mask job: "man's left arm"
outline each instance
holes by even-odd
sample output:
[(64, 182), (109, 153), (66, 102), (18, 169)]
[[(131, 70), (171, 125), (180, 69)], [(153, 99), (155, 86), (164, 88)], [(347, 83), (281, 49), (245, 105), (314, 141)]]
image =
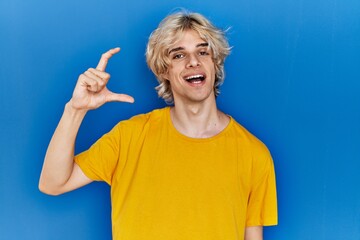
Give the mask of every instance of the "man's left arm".
[(263, 240), (263, 227), (261, 226), (250, 226), (245, 228), (245, 236), (244, 240)]

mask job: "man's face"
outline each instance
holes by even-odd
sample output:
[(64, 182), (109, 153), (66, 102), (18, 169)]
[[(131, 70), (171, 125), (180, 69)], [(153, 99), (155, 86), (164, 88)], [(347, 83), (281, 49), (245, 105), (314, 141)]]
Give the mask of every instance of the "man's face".
[(171, 87), (174, 98), (175, 104), (180, 102), (187, 103), (191, 103), (207, 101), (213, 101), (215, 98), (214, 90), (215, 76), (215, 66), (212, 57), (212, 52), (207, 42), (200, 38), (199, 34), (193, 30), (186, 30), (176, 45), (169, 50), (169, 55), (171, 62), (167, 74), (164, 75), (170, 82)]

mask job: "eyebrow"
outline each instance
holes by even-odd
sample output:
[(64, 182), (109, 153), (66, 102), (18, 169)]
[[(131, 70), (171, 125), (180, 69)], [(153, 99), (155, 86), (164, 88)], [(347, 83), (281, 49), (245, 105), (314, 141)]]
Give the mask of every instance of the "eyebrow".
[[(169, 55), (173, 52), (178, 52), (176, 51), (184, 50), (184, 48), (182, 47), (179, 47), (171, 49), (168, 53)], [(203, 47), (208, 47), (209, 45), (209, 43), (203, 42), (205, 43), (200, 43), (196, 45), (196, 48)]]

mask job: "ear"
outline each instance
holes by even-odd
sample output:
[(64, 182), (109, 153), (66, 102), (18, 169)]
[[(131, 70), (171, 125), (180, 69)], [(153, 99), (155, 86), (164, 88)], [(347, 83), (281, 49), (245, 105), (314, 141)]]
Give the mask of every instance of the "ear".
[(169, 81), (169, 75), (167, 71), (166, 73), (160, 74), (160, 76), (168, 81)]

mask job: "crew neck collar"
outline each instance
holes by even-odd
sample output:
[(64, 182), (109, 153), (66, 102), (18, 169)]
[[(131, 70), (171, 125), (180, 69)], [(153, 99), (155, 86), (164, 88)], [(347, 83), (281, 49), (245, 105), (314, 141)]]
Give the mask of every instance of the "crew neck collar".
[(166, 107), (165, 111), (167, 123), (169, 124), (170, 128), (171, 131), (175, 133), (175, 135), (176, 135), (185, 140), (195, 142), (207, 142), (212, 141), (216, 139), (220, 138), (225, 135), (228, 130), (230, 129), (233, 124), (233, 119), (231, 116), (227, 115), (230, 119), (230, 120), (226, 127), (221, 131), (217, 134), (213, 136), (205, 138), (195, 138), (187, 136), (178, 131), (175, 127), (171, 119), (170, 113), (171, 107), (169, 106), (167, 107)]

